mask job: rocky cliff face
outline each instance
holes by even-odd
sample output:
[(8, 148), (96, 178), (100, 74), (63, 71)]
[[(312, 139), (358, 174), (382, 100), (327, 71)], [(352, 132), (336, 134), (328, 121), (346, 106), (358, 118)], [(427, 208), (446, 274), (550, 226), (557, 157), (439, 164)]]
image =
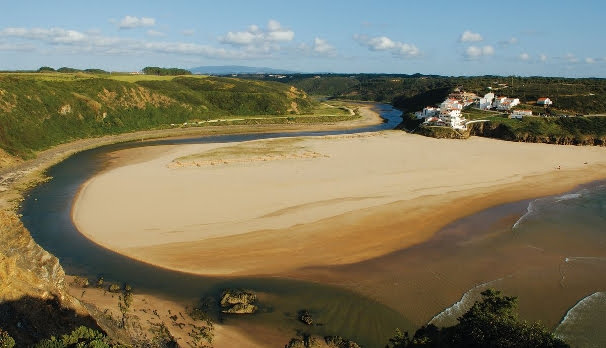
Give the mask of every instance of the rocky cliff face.
[(53, 294), (60, 295), (64, 293), (64, 272), (59, 263), (58, 259), (37, 245), (14, 212), (10, 211), (0, 211), (0, 300), (13, 300), (25, 295), (46, 298)]

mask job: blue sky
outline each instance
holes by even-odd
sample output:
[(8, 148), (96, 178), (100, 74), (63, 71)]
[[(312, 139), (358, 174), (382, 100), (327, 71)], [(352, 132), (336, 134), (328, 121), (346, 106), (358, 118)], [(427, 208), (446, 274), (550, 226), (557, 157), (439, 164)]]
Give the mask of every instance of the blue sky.
[(579, 77), (606, 77), (606, 29), (603, 24), (606, 1), (547, 1), (535, 0), (499, 2), (479, 1), (334, 1), (237, 1), (225, 0), (203, 1), (61, 1), (21, 1), (5, 1), (0, 12), (0, 70), (35, 69), (44, 65), (54, 67), (99, 68), (115, 71), (136, 71), (146, 66), (189, 67), (204, 65), (237, 65), (264, 66), (305, 72), (382, 73), (417, 73), (449, 75), (533, 75)]

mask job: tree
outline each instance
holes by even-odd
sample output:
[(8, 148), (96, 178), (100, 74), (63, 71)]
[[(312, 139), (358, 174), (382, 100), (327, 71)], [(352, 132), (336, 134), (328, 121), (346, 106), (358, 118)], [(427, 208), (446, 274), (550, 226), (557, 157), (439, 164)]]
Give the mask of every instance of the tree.
[(122, 327), (126, 327), (126, 321), (127, 315), (130, 309), (133, 300), (131, 291), (127, 291), (125, 290), (119, 297), (119, 304), (118, 304), (120, 312), (122, 313)]
[(107, 337), (102, 332), (82, 326), (80, 326), (69, 334), (64, 335), (59, 338), (53, 337), (41, 341), (35, 345), (35, 348), (110, 348)]
[(503, 296), (500, 291), (489, 289), (481, 293), (482, 301), (476, 301), (472, 307), (458, 319), (458, 324), (451, 327), (439, 328), (434, 325), (427, 325), (416, 331), (414, 336), (410, 338), (407, 333), (402, 334), (398, 329), (389, 342), (388, 347), (398, 348), (419, 347), (556, 347), (570, 347), (562, 340), (557, 338), (544, 327), (537, 323), (530, 324), (524, 321), (519, 321), (516, 310), (518, 298), (514, 297)]
[(3, 331), (0, 327), (0, 348), (11, 348), (15, 346), (15, 342), (13, 338), (5, 331)]

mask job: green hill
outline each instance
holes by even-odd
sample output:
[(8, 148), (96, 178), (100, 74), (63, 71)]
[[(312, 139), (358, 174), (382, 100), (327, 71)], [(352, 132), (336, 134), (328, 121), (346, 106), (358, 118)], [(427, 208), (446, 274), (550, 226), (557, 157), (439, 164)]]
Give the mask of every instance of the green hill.
[(9, 73), (0, 75), (0, 147), (11, 154), (26, 158), (33, 156), (34, 152), (58, 144), (81, 138), (92, 137), (138, 130), (165, 128), (175, 124), (200, 121), (216, 118), (263, 116), (269, 118), (280, 115), (304, 114), (312, 111), (313, 103), (306, 94), (291, 86), (274, 82), (250, 81), (231, 78), (207, 77), (128, 75), (99, 75), (80, 73)]

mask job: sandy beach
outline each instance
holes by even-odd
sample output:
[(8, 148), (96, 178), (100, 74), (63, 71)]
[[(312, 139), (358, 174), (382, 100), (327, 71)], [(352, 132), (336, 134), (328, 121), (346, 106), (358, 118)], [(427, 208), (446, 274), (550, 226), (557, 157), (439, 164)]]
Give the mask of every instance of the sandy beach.
[(507, 142), (482, 138), (473, 138), (463, 141), (427, 138), (396, 131), (385, 131), (380, 133), (264, 140), (232, 144), (203, 144), (156, 147), (147, 156), (141, 157), (142, 150), (126, 150), (114, 155), (118, 158), (115, 167), (94, 177), (83, 186), (74, 203), (72, 217), (79, 230), (94, 242), (128, 256), (162, 267), (199, 274), (218, 275), (296, 275), (298, 270), (316, 266), (342, 265), (372, 259), (425, 241), (443, 226), (459, 218), (498, 204), (565, 191), (576, 185), (606, 177), (606, 148)]

